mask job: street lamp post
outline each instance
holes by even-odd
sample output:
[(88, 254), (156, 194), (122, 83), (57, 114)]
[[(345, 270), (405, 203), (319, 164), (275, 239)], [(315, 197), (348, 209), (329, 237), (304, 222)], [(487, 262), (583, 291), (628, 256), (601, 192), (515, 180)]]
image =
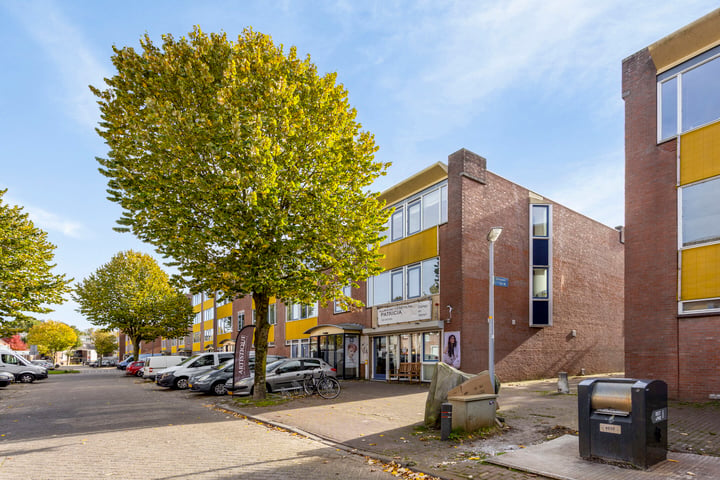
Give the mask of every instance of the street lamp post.
[(486, 238), (489, 242), (489, 313), (488, 317), (489, 331), (489, 367), (488, 367), (491, 384), (493, 389), (493, 393), (497, 393), (495, 390), (494, 357), (494, 276), (494, 243), (496, 242), (503, 230), (503, 227), (492, 227)]

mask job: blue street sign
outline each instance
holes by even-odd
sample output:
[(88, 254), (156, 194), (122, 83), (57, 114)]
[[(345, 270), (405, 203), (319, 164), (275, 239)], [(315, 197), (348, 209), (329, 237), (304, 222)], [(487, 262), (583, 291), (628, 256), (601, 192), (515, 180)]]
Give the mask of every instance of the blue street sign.
[(503, 287), (507, 287), (509, 286), (509, 282), (508, 278), (498, 276), (494, 276), (494, 285), (497, 286)]

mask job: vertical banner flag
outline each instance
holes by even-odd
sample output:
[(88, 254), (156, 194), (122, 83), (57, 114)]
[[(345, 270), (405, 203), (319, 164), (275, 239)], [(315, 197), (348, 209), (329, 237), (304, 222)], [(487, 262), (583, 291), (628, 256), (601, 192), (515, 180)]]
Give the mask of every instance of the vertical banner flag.
[(252, 340), (255, 327), (254, 325), (247, 325), (238, 332), (236, 340), (233, 373), (233, 382), (234, 384), (245, 378), (250, 377), (249, 362), (249, 355), (252, 344)]

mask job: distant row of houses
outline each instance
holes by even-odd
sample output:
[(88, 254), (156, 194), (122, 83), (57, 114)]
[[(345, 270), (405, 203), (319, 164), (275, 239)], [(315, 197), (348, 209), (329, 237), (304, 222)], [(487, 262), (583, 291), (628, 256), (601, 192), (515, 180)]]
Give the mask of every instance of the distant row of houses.
[[(661, 379), (667, 381), (671, 397), (702, 400), (720, 394), (718, 334), (720, 323), (720, 82), (720, 8), (623, 61), (623, 96), (626, 107), (626, 226), (612, 229), (487, 170), (486, 159), (463, 148), (383, 192), (381, 196), (395, 210), (387, 225), (387, 240), (381, 247), (383, 272), (344, 292), (366, 306), (350, 312), (337, 305), (288, 305), (273, 300), (268, 313), (271, 325), (269, 353), (290, 356), (318, 356), (328, 361), (344, 378), (392, 379), (405, 362), (419, 365), (421, 378), (428, 382), (440, 360), (472, 373), (487, 369), (492, 344), (496, 374), (504, 381), (556, 376), (561, 371), (587, 374), (624, 371), (628, 377)], [(196, 294), (191, 298), (196, 317), (190, 333), (181, 339), (160, 339), (142, 347), (147, 354), (231, 350), (238, 330), (255, 320), (250, 296), (223, 303), (214, 294)], [(502, 235), (493, 243), (495, 275), (491, 278), (488, 233), (495, 227), (502, 227)], [(489, 339), (490, 288), (494, 298), (494, 339)], [(120, 337), (120, 355), (130, 348), (129, 341)]]

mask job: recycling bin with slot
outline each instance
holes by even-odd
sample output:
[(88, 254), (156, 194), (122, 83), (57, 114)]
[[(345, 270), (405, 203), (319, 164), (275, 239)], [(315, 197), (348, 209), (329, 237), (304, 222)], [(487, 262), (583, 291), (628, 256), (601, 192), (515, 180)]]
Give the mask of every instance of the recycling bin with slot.
[(578, 427), (580, 456), (585, 459), (599, 459), (629, 464), (644, 469), (666, 459), (668, 418), (667, 399), (667, 384), (660, 380), (645, 380), (610, 378), (587, 379), (578, 384)]

